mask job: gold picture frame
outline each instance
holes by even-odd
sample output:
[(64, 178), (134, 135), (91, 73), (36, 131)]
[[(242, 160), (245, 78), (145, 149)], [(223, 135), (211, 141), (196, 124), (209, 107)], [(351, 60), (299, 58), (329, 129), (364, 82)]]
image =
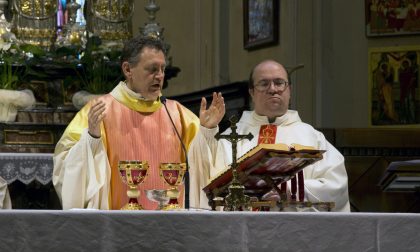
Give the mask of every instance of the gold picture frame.
[(370, 126), (388, 126), (409, 127), (414, 126), (418, 127), (420, 123), (420, 83), (419, 69), (420, 63), (420, 46), (400, 46), (396, 47), (391, 47), (371, 48), (368, 50), (369, 104), (369, 118)]

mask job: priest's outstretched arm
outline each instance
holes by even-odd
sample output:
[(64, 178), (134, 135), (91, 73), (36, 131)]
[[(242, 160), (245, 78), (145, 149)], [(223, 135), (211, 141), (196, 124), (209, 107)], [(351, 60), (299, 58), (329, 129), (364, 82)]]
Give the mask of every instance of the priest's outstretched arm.
[(94, 132), (101, 138), (94, 138), (88, 131), (88, 114), (90, 110), (89, 104), (81, 110), (72, 121), (57, 144), (53, 158), (54, 162), (53, 181), (54, 186), (62, 204), (63, 209), (82, 208), (109, 209), (108, 195), (109, 193), (110, 167), (107, 156), (104, 142), (106, 142), (105, 135), (100, 133), (104, 131), (103, 126), (97, 126), (98, 133)]
[(190, 191), (192, 192), (190, 195), (190, 206), (193, 208), (209, 208), (208, 200), (205, 194), (202, 190), (210, 181), (212, 177), (216, 175), (224, 166), (220, 166), (216, 164), (216, 153), (222, 153), (217, 151), (219, 147), (217, 141), (214, 137), (219, 130), (218, 125), (223, 118), (225, 111), (225, 106), (223, 96), (219, 93), (213, 93), (213, 98), (212, 102), (208, 108), (206, 99), (202, 98), (199, 117), (200, 119), (200, 127), (199, 131), (191, 143), (188, 154), (190, 170)]

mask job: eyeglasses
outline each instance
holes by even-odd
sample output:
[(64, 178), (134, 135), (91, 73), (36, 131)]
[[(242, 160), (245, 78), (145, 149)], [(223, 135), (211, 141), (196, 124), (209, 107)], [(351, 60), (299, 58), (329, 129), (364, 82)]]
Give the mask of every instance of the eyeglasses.
[(266, 79), (260, 80), (254, 87), (257, 91), (261, 91), (261, 92), (265, 91), (269, 89), (271, 85), (271, 83), (273, 83), (275, 88), (280, 91), (285, 91), (286, 89), (289, 85), (288, 81), (287, 81), (283, 79), (277, 78), (272, 80)]

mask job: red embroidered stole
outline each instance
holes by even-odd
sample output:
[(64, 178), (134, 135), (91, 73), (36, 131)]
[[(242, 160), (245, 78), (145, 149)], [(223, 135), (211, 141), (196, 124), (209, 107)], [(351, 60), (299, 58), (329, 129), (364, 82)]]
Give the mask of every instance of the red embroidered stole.
[(274, 144), (275, 142), (276, 135), (277, 131), (277, 126), (275, 125), (262, 125), (259, 132), (258, 144)]
[[(274, 125), (268, 124), (270, 125), (261, 125), (259, 133), (258, 144), (274, 144), (276, 139), (277, 127), (278, 126)], [(303, 171), (299, 171), (298, 174), (291, 179), (291, 198), (292, 200), (296, 200), (296, 195), (298, 189), (299, 191), (299, 201), (303, 202), (304, 200), (304, 182)], [(281, 185), (281, 198), (286, 200), (287, 196), (287, 182), (283, 182)]]

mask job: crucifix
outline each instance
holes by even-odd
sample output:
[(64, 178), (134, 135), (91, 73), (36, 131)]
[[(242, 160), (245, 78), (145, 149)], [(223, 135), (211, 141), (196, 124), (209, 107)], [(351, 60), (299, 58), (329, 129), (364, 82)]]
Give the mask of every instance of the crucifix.
[(232, 161), (231, 168), (233, 177), (231, 183), (228, 188), (229, 192), (225, 199), (226, 204), (224, 210), (227, 211), (238, 211), (242, 210), (249, 205), (250, 197), (244, 194), (245, 187), (240, 183), (237, 177), (237, 143), (244, 139), (252, 140), (253, 136), (250, 132), (246, 135), (241, 135), (237, 133), (237, 128), (236, 124), (238, 121), (237, 117), (234, 114), (230, 119), (231, 124), (230, 129), (231, 129), (231, 133), (227, 135), (222, 135), (218, 132), (215, 136), (216, 140), (225, 139), (232, 143)]

